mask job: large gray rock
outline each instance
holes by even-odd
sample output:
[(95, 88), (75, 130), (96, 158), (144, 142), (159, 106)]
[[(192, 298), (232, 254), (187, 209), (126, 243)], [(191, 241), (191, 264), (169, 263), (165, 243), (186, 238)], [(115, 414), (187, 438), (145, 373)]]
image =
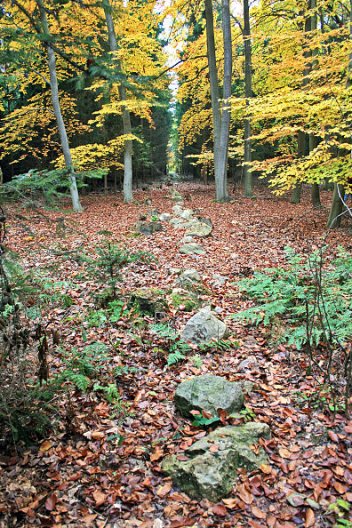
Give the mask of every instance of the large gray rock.
[(159, 220), (162, 222), (169, 222), (171, 220), (172, 216), (170, 213), (168, 213), (164, 212), (166, 213), (161, 213), (159, 217)]
[(176, 202), (183, 202), (183, 198), (181, 194), (176, 190), (175, 189), (171, 189), (170, 194), (172, 200)]
[(182, 214), (183, 210), (182, 206), (181, 206), (177, 204), (176, 205), (172, 207), (173, 214), (176, 216), (180, 216)]
[(181, 254), (190, 255), (203, 255), (206, 253), (203, 247), (200, 245), (196, 243), (187, 243), (183, 245), (182, 245), (179, 250)]
[(174, 218), (171, 218), (170, 223), (174, 228), (179, 229), (179, 228), (184, 229), (185, 225), (185, 221), (182, 219), (178, 217)]
[(196, 344), (208, 342), (213, 339), (220, 340), (226, 335), (227, 331), (226, 325), (216, 317), (211, 311), (210, 307), (205, 307), (192, 317), (187, 323), (182, 333), (182, 339), (187, 342), (191, 342)]
[(193, 210), (191, 209), (186, 209), (182, 211), (179, 216), (185, 220), (190, 220), (192, 218), (193, 214)]
[(163, 471), (172, 477), (174, 484), (178, 486), (191, 497), (197, 499), (206, 499), (216, 502), (227, 495), (231, 490), (236, 480), (238, 467), (244, 467), (250, 470), (258, 468), (268, 460), (261, 449), (258, 455), (250, 448), (262, 437), (268, 437), (270, 433), (268, 425), (252, 422), (239, 426), (229, 426), (219, 428), (194, 444), (184, 452), (188, 459), (178, 460), (175, 455), (166, 458), (162, 464)]
[(210, 235), (213, 229), (211, 221), (207, 219), (194, 219), (196, 220), (192, 220), (185, 226), (186, 230), (185, 234), (188, 236), (194, 236), (202, 238)]
[(201, 283), (201, 278), (197, 270), (193, 269), (185, 269), (176, 280), (175, 284), (180, 287), (183, 288), (188, 289), (192, 289), (195, 287), (199, 286), (200, 281)]
[(242, 409), (244, 404), (244, 396), (241, 384), (227, 381), (223, 376), (207, 375), (198, 376), (180, 383), (176, 390), (174, 400), (176, 409), (185, 417), (192, 417), (191, 410), (205, 411), (214, 417), (218, 416), (218, 410), (223, 408), (228, 414), (237, 413)]
[(225, 285), (225, 284), (229, 279), (229, 277), (218, 274), (213, 274), (212, 278), (213, 280), (213, 285), (217, 287), (221, 287)]
[(149, 222), (147, 221), (141, 221), (136, 224), (136, 228), (139, 233), (146, 235), (151, 235), (155, 233), (156, 232), (162, 231), (162, 226), (160, 222), (154, 221)]

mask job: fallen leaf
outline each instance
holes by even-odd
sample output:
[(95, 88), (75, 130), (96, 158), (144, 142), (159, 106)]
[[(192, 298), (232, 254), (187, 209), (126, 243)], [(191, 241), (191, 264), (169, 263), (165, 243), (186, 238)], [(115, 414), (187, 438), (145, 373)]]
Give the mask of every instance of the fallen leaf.
[(319, 504), (320, 503), (318, 503), (312, 499), (307, 497), (306, 502), (311, 508), (315, 510), (319, 510), (321, 508)]
[(237, 491), (238, 494), (241, 499), (244, 503), (248, 505), (252, 504), (253, 500), (253, 496), (246, 488), (243, 484), (242, 484), (238, 486)]
[(150, 459), (152, 462), (160, 460), (163, 456), (163, 450), (158, 446), (157, 446), (154, 452), (151, 454)]
[(304, 523), (305, 528), (310, 528), (315, 526), (315, 516), (314, 511), (310, 508), (308, 508), (306, 512), (305, 521), (305, 525)]
[(284, 448), (280, 448), (279, 451), (279, 453), (282, 458), (289, 459), (291, 457), (291, 453), (288, 449)]
[(223, 517), (227, 516), (227, 512), (228, 513), (226, 509), (223, 505), (219, 504), (215, 505), (214, 505), (211, 510), (215, 515)]
[(162, 486), (158, 489), (157, 494), (160, 497), (164, 497), (171, 491), (172, 487), (172, 482), (170, 481), (168, 482), (167, 482)]
[(347, 491), (344, 485), (339, 482), (337, 481), (333, 483), (333, 486), (338, 493), (341, 494), (345, 493)]
[(296, 507), (304, 505), (306, 498), (303, 494), (297, 493), (292, 493), (287, 496), (287, 501), (291, 506)]
[(260, 519), (266, 519), (267, 514), (255, 506), (252, 506), (251, 509), (252, 514), (256, 517)]
[(106, 498), (106, 495), (102, 492), (99, 490), (95, 490), (92, 494), (97, 507), (101, 506), (105, 502)]
[(330, 430), (328, 431), (328, 435), (330, 439), (330, 440), (336, 443), (340, 442), (339, 441), (339, 439), (337, 435), (334, 431)]
[(237, 507), (238, 501), (236, 498), (231, 498), (227, 499), (223, 499), (223, 502), (228, 508), (233, 509)]
[(56, 494), (52, 494), (46, 499), (45, 503), (45, 507), (48, 511), (52, 511), (54, 510), (57, 503), (57, 498)]
[(94, 440), (100, 440), (104, 438), (105, 436), (106, 435), (102, 432), (98, 431), (93, 431), (91, 434), (91, 438)]
[(260, 467), (260, 470), (265, 474), (271, 474), (272, 470), (272, 467), (270, 465), (266, 464), (262, 464)]
[(49, 450), (52, 446), (53, 445), (51, 441), (49, 440), (45, 440), (41, 445), (39, 449), (39, 452), (45, 452)]

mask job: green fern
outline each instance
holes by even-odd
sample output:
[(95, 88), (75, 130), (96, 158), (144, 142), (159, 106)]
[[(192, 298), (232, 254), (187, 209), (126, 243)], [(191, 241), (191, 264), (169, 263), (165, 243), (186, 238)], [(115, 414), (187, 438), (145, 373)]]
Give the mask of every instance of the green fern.
[(170, 366), (171, 366), (185, 359), (185, 356), (180, 350), (176, 349), (175, 352), (169, 354), (167, 358), (167, 365)]
[(200, 414), (201, 415), (195, 415), (192, 425), (195, 427), (201, 427), (206, 426), (204, 427), (211, 425), (220, 421), (220, 419), (218, 416), (207, 418), (206, 418)]
[(83, 392), (86, 392), (89, 387), (91, 382), (90, 379), (82, 374), (76, 373), (69, 370), (66, 370), (63, 376), (64, 379), (71, 382), (77, 389)]
[(150, 328), (151, 328), (152, 332), (156, 334), (160, 337), (165, 339), (174, 340), (178, 338), (178, 334), (176, 330), (169, 325), (164, 323), (155, 323), (157, 324), (152, 324)]
[[(269, 326), (277, 318), (281, 319), (285, 327), (285, 332), (279, 339), (300, 349), (308, 343), (312, 347), (317, 347), (321, 342), (346, 343), (352, 338), (352, 256), (345, 251), (340, 249), (337, 259), (333, 260), (328, 267), (323, 266), (323, 252), (314, 252), (306, 258), (294, 253), (292, 249), (286, 247), (286, 255), (288, 262), (288, 268), (271, 268), (259, 273), (255, 273), (253, 278), (243, 280), (239, 284), (239, 288), (246, 297), (254, 300), (256, 305), (235, 315), (236, 319), (248, 322), (255, 325), (262, 324)], [(310, 330), (307, 336), (307, 320)]]

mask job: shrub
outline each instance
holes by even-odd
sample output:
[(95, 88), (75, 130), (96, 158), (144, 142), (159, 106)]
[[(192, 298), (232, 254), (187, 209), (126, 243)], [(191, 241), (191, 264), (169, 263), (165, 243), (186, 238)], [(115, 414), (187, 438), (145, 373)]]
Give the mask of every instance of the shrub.
[[(352, 322), (352, 256), (340, 247), (338, 257), (327, 263), (323, 260), (328, 248), (324, 247), (305, 257), (296, 253), (290, 248), (286, 248), (287, 267), (273, 268), (268, 269), (240, 282), (239, 286), (244, 295), (256, 302), (255, 306), (236, 314), (236, 318), (256, 325), (261, 324), (268, 326), (280, 321), (283, 327), (276, 340), (307, 352), (312, 366), (316, 367), (323, 375), (324, 381), (335, 386), (335, 395), (343, 384), (345, 388), (345, 402), (347, 406), (351, 388), (352, 358), (351, 354)], [(318, 354), (324, 354), (325, 361), (318, 360)], [(333, 368), (336, 376), (331, 376)], [(337, 373), (340, 385), (338, 388)]]
[(151, 325), (151, 330), (157, 335), (164, 340), (164, 347), (168, 350), (167, 365), (171, 366), (185, 359), (186, 355), (191, 349), (191, 347), (181, 339), (177, 331), (167, 324), (161, 323)]
[(20, 440), (32, 440), (44, 434), (50, 424), (47, 414), (47, 404), (39, 400), (34, 389), (37, 380), (27, 372), (33, 372), (33, 361), (35, 361), (40, 379), (45, 378), (46, 372), (46, 361), (45, 336), (41, 336), (42, 340), (38, 342), (38, 362), (34, 359), (29, 360), (30, 345), (32, 344), (33, 324), (26, 316), (23, 303), (32, 293), (32, 286), (28, 280), (28, 275), (24, 272), (12, 253), (5, 254), (4, 247), (0, 246), (0, 382), (1, 386), (0, 399), (0, 443), (7, 447), (9, 436), (15, 444)]
[[(46, 170), (41, 170), (33, 169), (26, 173), (14, 176), (11, 181), (0, 186), (0, 198), (10, 200), (23, 201), (33, 207), (40, 199), (44, 199), (45, 204), (51, 206), (57, 206), (59, 200), (68, 195), (70, 183), (66, 169)], [(102, 178), (108, 169), (98, 169), (94, 170), (76, 173), (78, 187), (86, 186), (82, 180), (92, 178)]]
[(97, 257), (96, 259), (86, 256), (83, 260), (87, 261), (89, 273), (100, 282), (106, 286), (107, 290), (101, 297), (102, 304), (109, 301), (113, 301), (117, 295), (117, 284), (122, 280), (121, 270), (129, 264), (136, 262), (145, 263), (149, 263), (156, 259), (151, 254), (143, 251), (133, 253), (128, 250), (106, 240), (101, 246), (96, 247)]

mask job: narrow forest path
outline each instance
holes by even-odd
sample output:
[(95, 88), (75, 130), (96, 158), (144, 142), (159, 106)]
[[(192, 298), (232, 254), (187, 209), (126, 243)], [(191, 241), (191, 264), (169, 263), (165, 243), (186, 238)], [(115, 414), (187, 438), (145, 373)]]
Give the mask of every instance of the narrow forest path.
[[(326, 513), (328, 504), (340, 496), (352, 502), (352, 495), (345, 482), (352, 483), (352, 470), (349, 457), (351, 448), (343, 416), (337, 416), (336, 421), (326, 411), (302, 406), (297, 395), (314, 390), (314, 379), (305, 376), (305, 357), (292, 359), (284, 346), (273, 346), (265, 329), (248, 327), (229, 317), (249, 304), (239, 294), (236, 282), (259, 269), (285, 264), (284, 249), (288, 245), (299, 251), (307, 251), (319, 245), (325, 234), (327, 209), (313, 210), (305, 197), (301, 205), (292, 205), (283, 199), (275, 199), (265, 190), (258, 189), (256, 200), (244, 199), (235, 193), (232, 203), (220, 204), (213, 202), (213, 188), (182, 184), (177, 187), (186, 200), (184, 206), (212, 220), (213, 235), (200, 241), (207, 254), (186, 256), (178, 253), (183, 232), (163, 222), (164, 230), (149, 236), (135, 236), (135, 225), (141, 214), (150, 214), (152, 210), (171, 212), (173, 204), (168, 188), (135, 193), (136, 204), (122, 204), (120, 196), (88, 196), (83, 198), (84, 214), (42, 211), (46, 218), (35, 211), (19, 211), (14, 207), (9, 211), (8, 246), (19, 253), (26, 269), (43, 270), (62, 283), (62, 288), (74, 301), (67, 307), (49, 306), (45, 318), (60, 334), (60, 347), (51, 347), (49, 362), (52, 377), (63, 368), (63, 350), (81, 349), (97, 340), (109, 346), (109, 355), (101, 370), (102, 378), (110, 376), (112, 368), (121, 368), (117, 384), (120, 396), (119, 406), (114, 408), (98, 392), (73, 391), (56, 401), (55, 430), (37, 446), (30, 447), (14, 456), (1, 456), (0, 526), (107, 527), (173, 528), (189, 526), (199, 527), (332, 527), (335, 517)], [(232, 381), (254, 382), (254, 391), (247, 396), (246, 406), (255, 413), (255, 420), (270, 424), (272, 439), (263, 443), (271, 464), (253, 474), (240, 473), (238, 483), (228, 498), (215, 505), (205, 500), (198, 503), (172, 487), (171, 481), (162, 474), (160, 464), (165, 455), (181, 451), (205, 433), (175, 414), (172, 398), (176, 385), (188, 376), (213, 372)], [(192, 353), (184, 361), (168, 367), (158, 341), (147, 329), (134, 328), (125, 317), (113, 325), (89, 326), (86, 315), (94, 310), (93, 296), (103, 287), (91, 278), (82, 277), (81, 263), (76, 259), (77, 254), (90, 253), (107, 238), (132, 252), (146, 251), (158, 259), (150, 263), (133, 263), (123, 270), (121, 288), (125, 292), (144, 286), (168, 290), (175, 282), (175, 269), (197, 269), (204, 284), (203, 301), (213, 306), (230, 329), (233, 346), (224, 350), (206, 350), (196, 362)], [(340, 243), (351, 250), (347, 228), (329, 235), (327, 240), (333, 254)], [(192, 314), (172, 307), (167, 315), (170, 324), (179, 331)], [(152, 317), (145, 316), (148, 326), (155, 322)], [(311, 501), (302, 503), (302, 494)], [(297, 493), (291, 501), (286, 498)]]

